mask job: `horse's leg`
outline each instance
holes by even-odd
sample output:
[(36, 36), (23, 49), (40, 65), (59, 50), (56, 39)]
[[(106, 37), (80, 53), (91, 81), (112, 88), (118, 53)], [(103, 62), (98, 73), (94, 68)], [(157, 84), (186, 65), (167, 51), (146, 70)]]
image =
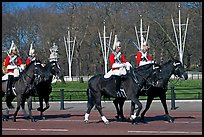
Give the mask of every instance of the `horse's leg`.
[(99, 112), (101, 116), (101, 118), (104, 123), (105, 124), (109, 124), (109, 122), (103, 113), (101, 103), (101, 96), (97, 96), (99, 97), (96, 99), (96, 107)]
[[(134, 114), (133, 121), (132, 119), (132, 124), (136, 124), (136, 119), (139, 115), (141, 110), (142, 110), (142, 104), (139, 100), (139, 99), (135, 97), (135, 98), (131, 100), (136, 104), (137, 104), (138, 107), (137, 110)], [(132, 116), (132, 115), (131, 114), (131, 116)]]
[(38, 111), (40, 111), (40, 119), (43, 119), (43, 97), (39, 96), (39, 101), (40, 107), (37, 108)]
[(93, 95), (92, 94), (90, 89), (87, 89), (88, 102), (87, 103), (87, 110), (84, 117), (84, 122), (88, 123), (88, 118), (93, 107), (94, 107), (95, 103), (95, 99)]
[(43, 107), (43, 112), (49, 108), (50, 107), (49, 102), (49, 95), (45, 97), (44, 98), (45, 103), (46, 105), (44, 109)]
[(148, 111), (152, 102), (154, 97), (150, 96), (147, 96), (147, 100), (145, 109), (141, 114), (141, 116), (140, 121), (144, 123), (145, 123), (144, 118), (145, 113)]
[(32, 113), (32, 97), (30, 96), (27, 101), (28, 108), (29, 112), (29, 118), (30, 118), (32, 122), (33, 122), (37, 121), (33, 118)]
[(19, 111), (22, 100), (21, 95), (18, 95), (17, 98), (17, 105), (16, 110), (13, 117), (13, 121), (16, 122), (16, 118), (18, 111)]
[[(10, 109), (6, 108), (6, 114), (5, 116), (2, 111), (2, 115), (2, 121), (8, 121), (9, 117), (9, 110)], [(2, 108), (3, 110), (3, 107)]]
[(125, 100), (125, 98), (121, 97), (119, 101), (120, 112), (120, 116), (123, 122), (124, 121), (127, 119), (124, 117), (123, 111), (123, 108)]
[(165, 110), (165, 114), (169, 123), (172, 123), (173, 122), (173, 118), (169, 115), (167, 106), (166, 101), (166, 94), (165, 93), (159, 96), (159, 97), (163, 106), (164, 110)]
[(130, 113), (130, 119), (131, 121), (137, 116), (133, 115), (136, 114), (134, 112), (135, 108), (135, 104), (132, 100), (131, 102), (131, 106)]
[(116, 119), (119, 119), (120, 115), (120, 111), (118, 106), (119, 102), (119, 98), (115, 98), (113, 101), (115, 107), (117, 112), (117, 113), (116, 117), (115, 115)]
[[(9, 117), (9, 110), (7, 105), (6, 111), (6, 115), (3, 114), (3, 111), (2, 114), (2, 121), (8, 121)], [(5, 94), (3, 91), (2, 98), (3, 98)], [(3, 104), (2, 106), (2, 110), (3, 110)]]
[(44, 109), (43, 107), (43, 110), (41, 112), (41, 117), (44, 121), (46, 119), (43, 114), (43, 112), (49, 108), (50, 107), (49, 102), (49, 95), (45, 97), (44, 98), (45, 103), (46, 105)]
[(11, 109), (15, 108), (14, 107), (12, 104), (12, 102), (15, 97), (14, 95), (8, 95), (10, 96), (6, 96), (6, 100), (5, 100), (8, 108)]

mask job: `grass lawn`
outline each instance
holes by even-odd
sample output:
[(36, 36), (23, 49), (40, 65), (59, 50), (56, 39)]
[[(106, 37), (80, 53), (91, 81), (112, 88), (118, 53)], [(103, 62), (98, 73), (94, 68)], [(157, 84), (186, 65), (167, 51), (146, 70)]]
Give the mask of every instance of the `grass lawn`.
[[(53, 98), (55, 101), (57, 97), (59, 101), (60, 99), (60, 89), (64, 89), (64, 100), (87, 100), (86, 89), (87, 91), (87, 85), (88, 85), (86, 81), (82, 82), (84, 83), (76, 82), (68, 82), (64, 83), (58, 82), (60, 83), (55, 83), (51, 86), (53, 86), (53, 91), (51, 94), (51, 95)], [(170, 90), (171, 85), (175, 87), (176, 98), (179, 99), (202, 99), (202, 89), (198, 89), (201, 88), (202, 88), (202, 80), (178, 80), (180, 81), (174, 80), (170, 80), (168, 86)], [(171, 97), (171, 92), (169, 89), (167, 92), (167, 99), (170, 99)], [(141, 99), (145, 99), (147, 98), (143, 96), (139, 98)], [(193, 90), (188, 90), (191, 89)], [(108, 100), (107, 98), (106, 100)]]
[[(77, 82), (73, 81), (75, 82), (68, 82), (64, 83), (60, 82), (54, 83), (52, 85), (53, 90), (50, 95), (50, 101), (60, 101), (60, 96), (61, 94), (60, 89), (64, 89), (64, 100), (67, 101), (77, 101), (75, 100), (82, 101), (86, 101), (87, 99), (86, 91), (87, 89), (87, 85), (88, 85), (87, 81), (81, 82)], [(180, 80), (178, 81), (174, 80), (170, 80), (168, 86), (170, 90), (171, 85), (175, 87), (175, 92), (177, 100), (178, 99), (202, 99), (202, 80)], [(171, 92), (169, 89), (167, 92), (167, 99), (171, 99)], [(146, 99), (146, 96), (141, 96), (140, 99), (142, 100)], [(112, 100), (112, 98), (109, 99), (104, 97), (103, 100)], [(38, 102), (38, 98), (34, 98), (33, 100)], [(3, 100), (5, 99), (4, 97)], [(156, 99), (158, 99), (157, 97)]]

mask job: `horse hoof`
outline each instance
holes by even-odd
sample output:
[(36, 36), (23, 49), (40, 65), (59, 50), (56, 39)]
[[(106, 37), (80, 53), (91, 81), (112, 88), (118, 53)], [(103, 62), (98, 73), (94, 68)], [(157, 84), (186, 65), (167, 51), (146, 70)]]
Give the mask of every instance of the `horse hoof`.
[(40, 107), (36, 109), (39, 111), (43, 111), (42, 110)]
[(132, 122), (132, 125), (137, 125), (137, 123), (136, 122)]
[(107, 125), (109, 124), (109, 121), (105, 121), (104, 124)]
[(115, 116), (115, 117), (118, 121), (119, 117), (119, 116)]
[(84, 121), (87, 125), (89, 123), (88, 120), (84, 120)]
[(171, 119), (168, 120), (169, 123), (173, 123), (173, 120)]
[(42, 117), (42, 120), (46, 120), (46, 118), (44, 117)]
[(38, 122), (33, 118), (32, 117), (31, 122)]
[(169, 123), (173, 123), (173, 121), (174, 121), (172, 117), (168, 115), (166, 115), (167, 119), (167, 120)]
[(6, 118), (2, 118), (2, 121), (8, 121), (8, 119)]
[(132, 119), (132, 123), (131, 121), (132, 125), (136, 125), (137, 123), (135, 119)]

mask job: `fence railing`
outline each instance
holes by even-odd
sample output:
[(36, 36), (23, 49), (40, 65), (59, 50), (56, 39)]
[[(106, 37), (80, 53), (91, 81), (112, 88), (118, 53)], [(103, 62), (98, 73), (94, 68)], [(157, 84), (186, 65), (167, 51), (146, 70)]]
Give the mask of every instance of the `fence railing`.
[[(197, 80), (202, 79), (202, 72), (199, 72), (187, 71), (188, 77), (188, 79), (193, 79), (191, 80), (199, 79)], [(72, 81), (87, 81), (93, 76), (91, 75), (89, 76), (72, 76)], [(64, 76), (64, 81), (69, 81), (69, 76)], [(177, 76), (176, 78), (173, 74), (170, 78), (171, 79), (177, 79)], [(56, 82), (57, 81), (62, 81), (58, 79), (56, 80), (52, 80)]]
[[(202, 88), (180, 88), (170, 87), (168, 90), (170, 90), (170, 92), (167, 97), (167, 100), (171, 100), (171, 109), (176, 109), (175, 104), (175, 100), (183, 100), (202, 99)], [(64, 101), (87, 101), (86, 90), (77, 90), (79, 91), (73, 90), (67, 90), (61, 89), (59, 90), (53, 90), (51, 95), (50, 96), (50, 101), (60, 101), (60, 109), (64, 110)], [(105, 98), (104, 96), (103, 101), (112, 100), (111, 98)], [(34, 96), (33, 100), (35, 103), (37, 101), (35, 97)], [(178, 92), (182, 90), (188, 91), (186, 92)], [(64, 95), (68, 93), (70, 94), (68, 95)], [(186, 96), (184, 97), (179, 97), (181, 96)], [(169, 92), (169, 91), (167, 91), (167, 93)], [(192, 92), (187, 92), (190, 91)], [(154, 98), (157, 99), (159, 98)], [(140, 99), (143, 100), (145, 99)], [(57, 92), (59, 93), (56, 93)], [(56, 94), (53, 94), (54, 93)], [(76, 95), (77, 94), (79, 95)]]

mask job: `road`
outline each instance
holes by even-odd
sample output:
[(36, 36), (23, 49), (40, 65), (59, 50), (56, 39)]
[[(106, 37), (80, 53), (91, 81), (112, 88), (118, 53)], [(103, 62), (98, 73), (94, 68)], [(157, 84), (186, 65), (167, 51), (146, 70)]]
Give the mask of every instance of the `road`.
[[(146, 114), (145, 120), (148, 122), (146, 124), (140, 123), (133, 125), (128, 121), (123, 122), (121, 121), (116, 121), (115, 116), (116, 112), (112, 102), (102, 102), (103, 110), (107, 118), (110, 122), (110, 124), (106, 125), (102, 122), (99, 114), (97, 110), (93, 109), (91, 112), (89, 119), (89, 123), (83, 123), (84, 116), (86, 109), (86, 102), (65, 102), (65, 110), (60, 110), (60, 103), (52, 102), (50, 103), (51, 107), (44, 113), (46, 120), (39, 120), (39, 114), (36, 110), (39, 104), (37, 103), (33, 103), (33, 116), (37, 119), (37, 122), (32, 122), (23, 118), (23, 114), (20, 110), (17, 117), (17, 122), (13, 122), (12, 119), (2, 122), (2, 134), (5, 135), (153, 135), (202, 135), (202, 101), (193, 101), (177, 100), (176, 105), (177, 109), (171, 111), (171, 102), (167, 101), (168, 106), (170, 115), (174, 118), (174, 123), (168, 123), (165, 118), (163, 109), (161, 103), (157, 101), (154, 101), (150, 109)], [(124, 108), (124, 113), (126, 118), (128, 118), (130, 110), (130, 102), (126, 101)], [(10, 110), (11, 118), (14, 111), (14, 110)], [(141, 103), (145, 106), (145, 100)], [(3, 102), (3, 106), (5, 105)]]

